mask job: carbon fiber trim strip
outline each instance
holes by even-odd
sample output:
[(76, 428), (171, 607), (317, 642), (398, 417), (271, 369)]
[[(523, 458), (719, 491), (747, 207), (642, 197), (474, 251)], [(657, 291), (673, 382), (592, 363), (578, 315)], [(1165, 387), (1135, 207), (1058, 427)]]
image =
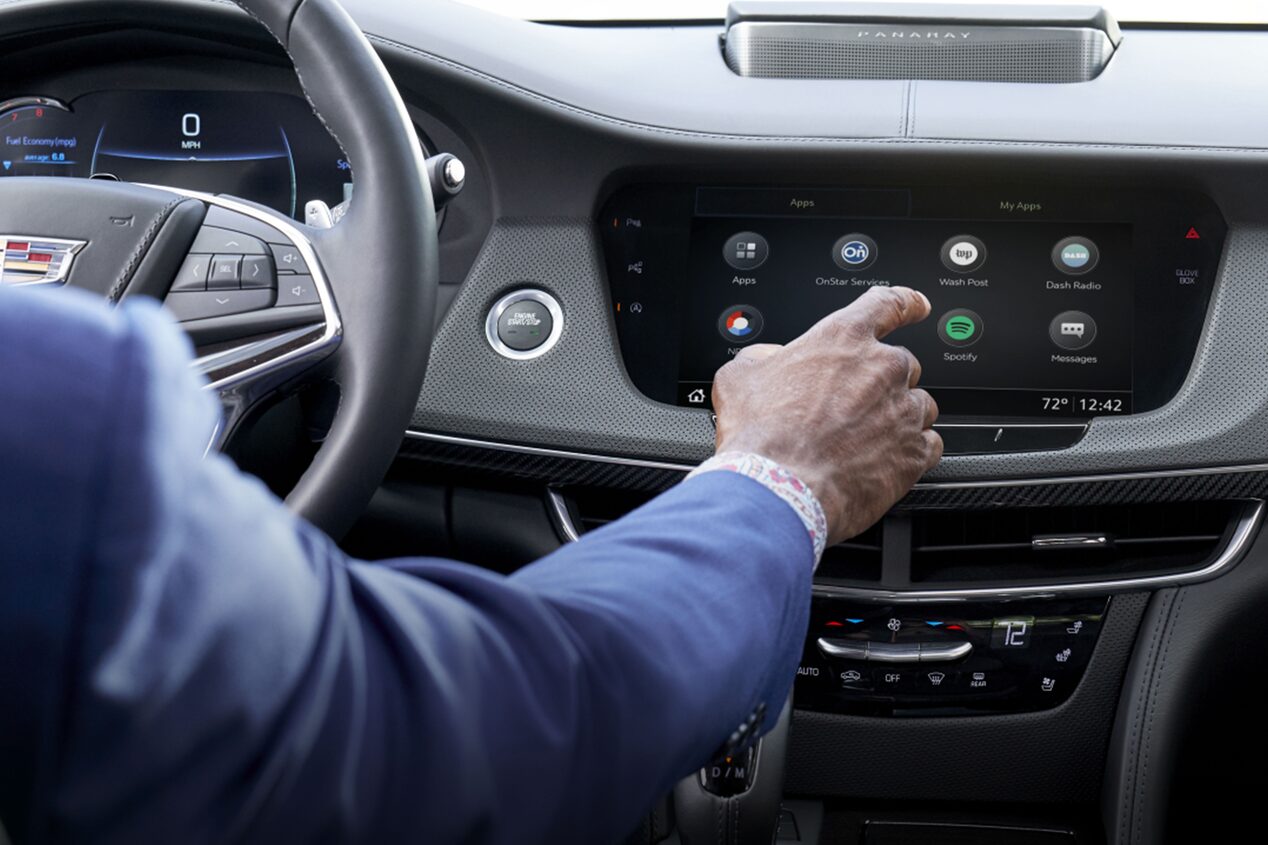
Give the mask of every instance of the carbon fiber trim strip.
[(657, 494), (679, 483), (692, 467), (633, 460), (627, 462), (614, 458), (603, 458), (498, 444), (478, 445), (464, 438), (410, 431), (401, 447), (400, 456), (437, 465), (554, 484), (602, 487)]
[[(986, 509), (998, 507), (1036, 507), (1263, 498), (1268, 496), (1268, 464), (1069, 477), (1020, 479), (985, 482), (921, 483), (899, 505), (899, 509)], [(539, 447), (481, 441), (455, 436), (409, 430), (400, 452), (402, 457), (439, 465), (561, 485), (591, 486), (652, 493), (662, 492), (680, 481), (692, 465), (560, 451)]]

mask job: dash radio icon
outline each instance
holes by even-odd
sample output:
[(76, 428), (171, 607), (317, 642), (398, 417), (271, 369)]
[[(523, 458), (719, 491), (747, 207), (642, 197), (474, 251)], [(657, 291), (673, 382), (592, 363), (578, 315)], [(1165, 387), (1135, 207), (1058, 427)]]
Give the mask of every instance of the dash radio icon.
[(718, 329), (723, 338), (734, 344), (746, 344), (755, 339), (761, 332), (764, 325), (764, 319), (758, 310), (748, 305), (735, 305), (725, 309), (718, 321)]

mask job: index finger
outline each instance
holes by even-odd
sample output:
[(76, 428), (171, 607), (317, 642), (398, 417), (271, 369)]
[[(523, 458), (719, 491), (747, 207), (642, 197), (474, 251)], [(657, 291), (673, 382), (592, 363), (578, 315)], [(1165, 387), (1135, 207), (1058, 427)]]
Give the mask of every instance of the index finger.
[(921, 293), (905, 286), (890, 287), (873, 287), (852, 304), (830, 316), (828, 321), (839, 321), (856, 325), (880, 340), (899, 328), (922, 321), (931, 313), (930, 301)]

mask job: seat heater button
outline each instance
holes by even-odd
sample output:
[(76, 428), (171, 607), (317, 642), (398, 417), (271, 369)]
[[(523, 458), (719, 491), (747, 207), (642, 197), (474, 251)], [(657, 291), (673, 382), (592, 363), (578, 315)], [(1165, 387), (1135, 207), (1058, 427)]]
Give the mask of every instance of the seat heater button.
[(278, 281), (278, 306), (289, 306), (319, 304), (321, 300), (311, 276), (305, 275), (282, 275)]
[(212, 259), (212, 255), (189, 255), (185, 260), (173, 283), (171, 291), (205, 291), (209, 272)]
[(209, 290), (221, 290), (238, 289), (240, 285), (240, 275), (243, 257), (235, 256), (215, 255), (212, 260), (210, 273), (207, 286)]
[(271, 260), (266, 256), (249, 256), (242, 259), (241, 276), (241, 288), (246, 289), (252, 289), (275, 288), (277, 283)]
[(190, 250), (191, 253), (222, 253), (242, 255), (268, 255), (264, 242), (243, 233), (204, 225), (199, 231), (194, 243)]
[(183, 322), (219, 317), (265, 309), (272, 305), (274, 292), (270, 290), (226, 290), (222, 291), (190, 292), (178, 292), (169, 294), (164, 304), (177, 320)]

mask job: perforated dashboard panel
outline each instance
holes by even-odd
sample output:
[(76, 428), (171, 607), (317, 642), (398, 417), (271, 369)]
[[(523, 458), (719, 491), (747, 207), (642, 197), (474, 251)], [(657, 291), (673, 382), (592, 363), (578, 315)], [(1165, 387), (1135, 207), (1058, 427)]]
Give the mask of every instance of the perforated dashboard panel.
[[(698, 461), (712, 451), (713, 430), (708, 414), (676, 408), (647, 399), (632, 385), (620, 360), (598, 245), (591, 221), (573, 220), (498, 221), (435, 338), (431, 364), (414, 419), (415, 428), (518, 443), (534, 443), (572, 450), (631, 456), (643, 455), (689, 462)], [(522, 287), (539, 287), (553, 294), (561, 302), (566, 326), (556, 347), (532, 361), (514, 361), (498, 355), (484, 339), (485, 313), (501, 295)]]

